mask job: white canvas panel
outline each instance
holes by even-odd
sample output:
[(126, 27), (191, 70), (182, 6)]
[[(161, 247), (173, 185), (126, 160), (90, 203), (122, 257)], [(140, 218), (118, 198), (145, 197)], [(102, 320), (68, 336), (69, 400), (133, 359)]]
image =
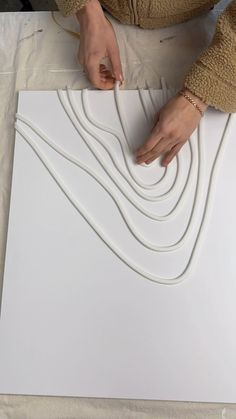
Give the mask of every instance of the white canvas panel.
[(168, 100), (170, 93), (164, 86), (162, 91), (147, 90), (106, 92), (94, 91), (54, 91), (20, 92), (16, 126), (16, 142), (0, 327), (0, 393), (197, 401), (220, 402), (236, 402), (236, 386), (234, 378), (236, 371), (235, 297), (236, 293), (234, 248), (236, 203), (234, 182), (235, 176), (236, 129), (235, 116), (208, 109), (199, 127), (166, 171), (157, 160), (149, 167), (136, 165), (133, 157), (135, 149), (146, 140), (153, 124), (156, 110)]

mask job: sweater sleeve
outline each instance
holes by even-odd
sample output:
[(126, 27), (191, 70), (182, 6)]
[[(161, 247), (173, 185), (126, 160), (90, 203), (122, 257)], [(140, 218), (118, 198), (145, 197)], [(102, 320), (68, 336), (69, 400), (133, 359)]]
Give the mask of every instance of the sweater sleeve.
[(75, 13), (83, 7), (85, 6), (88, 1), (89, 0), (56, 0), (59, 10), (60, 9), (64, 16), (68, 16), (73, 14)]
[(199, 57), (190, 69), (184, 81), (184, 86), (190, 90), (194, 94), (199, 97), (207, 104), (227, 113), (236, 112), (236, 0), (233, 0), (220, 16), (217, 22), (216, 31), (211, 44)]

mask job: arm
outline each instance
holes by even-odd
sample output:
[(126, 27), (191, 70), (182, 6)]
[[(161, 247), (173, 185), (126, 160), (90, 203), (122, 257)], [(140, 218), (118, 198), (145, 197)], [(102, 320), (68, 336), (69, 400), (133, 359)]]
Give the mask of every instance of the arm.
[[(59, 7), (65, 16), (67, 15), (75, 13), (80, 25), (79, 61), (92, 84), (99, 89), (112, 89), (116, 81), (123, 82), (123, 77), (118, 44), (117, 42), (115, 33), (112, 26), (105, 16), (99, 1), (97, 0), (56, 0)], [(106, 57), (109, 59), (111, 64), (111, 71), (103, 64), (100, 62)]]
[[(97, 0), (71, 0), (67, 1), (63, 0), (57, 0), (57, 2), (64, 14), (68, 14), (75, 13), (80, 25), (79, 61), (92, 84), (96, 87), (102, 89), (112, 89), (116, 81), (123, 81), (122, 69), (120, 60), (119, 49), (114, 30), (111, 24), (106, 18), (99, 1)], [(111, 71), (103, 64), (100, 63), (106, 56), (111, 64)]]
[[(136, 152), (136, 161), (138, 165), (144, 163), (149, 164), (160, 156), (162, 155), (162, 165), (167, 166), (173, 159), (199, 124), (201, 117), (200, 113), (185, 97), (177, 95), (170, 100), (159, 112), (157, 116), (157, 122), (152, 131), (147, 141)], [(189, 90), (185, 89), (185, 92), (191, 97), (201, 110), (203, 113), (207, 108), (207, 106), (201, 99), (194, 95)]]
[[(204, 112), (209, 104), (210, 105), (225, 112), (236, 112), (236, 0), (233, 0), (221, 15), (218, 20), (214, 37), (211, 44), (200, 56), (194, 64), (187, 75), (184, 82), (184, 87), (186, 91)], [(149, 138), (141, 148), (137, 150), (136, 159), (138, 164), (145, 162), (149, 163), (163, 154), (162, 165), (168, 165), (188, 139), (199, 123), (201, 117), (198, 111), (183, 97), (176, 96), (169, 101), (160, 111), (157, 120), (157, 122)]]
[[(123, 81), (122, 69), (120, 60), (119, 49), (114, 30), (110, 22), (106, 18), (98, 0), (89, 0), (83, 8), (76, 13), (77, 18), (80, 24), (80, 36), (79, 59), (80, 63), (84, 69), (93, 85), (101, 89), (112, 89), (116, 81)], [(110, 61), (112, 70), (111, 71), (103, 64), (100, 63), (106, 56)]]

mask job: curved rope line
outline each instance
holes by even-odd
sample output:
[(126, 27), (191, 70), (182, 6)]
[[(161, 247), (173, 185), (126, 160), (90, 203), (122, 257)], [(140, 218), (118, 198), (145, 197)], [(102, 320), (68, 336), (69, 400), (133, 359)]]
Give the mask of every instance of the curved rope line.
[[(94, 138), (104, 149), (108, 153), (111, 160), (114, 166), (122, 177), (139, 196), (144, 199), (151, 201), (160, 201), (164, 199), (168, 198), (167, 194), (159, 195), (148, 195), (141, 189), (134, 184), (126, 175), (123, 170), (120, 166), (118, 160), (105, 145), (101, 137), (88, 125), (81, 112), (80, 112), (78, 117), (77, 105), (75, 101), (71, 90), (66, 91), (68, 104), (66, 104), (63, 94), (63, 91), (59, 90), (58, 93), (63, 107), (75, 128), (79, 133), (82, 137), (80, 126), (81, 125), (85, 132)], [(104, 169), (105, 165), (107, 168), (106, 160), (102, 156), (93, 146), (92, 142), (88, 143), (87, 139), (84, 136), (83, 138), (88, 147), (93, 150), (96, 155), (96, 158)], [(86, 119), (88, 119), (85, 113), (85, 115)], [(171, 185), (170, 189), (173, 187)], [(73, 115), (75, 118), (74, 120)], [(154, 190), (154, 188), (151, 189)]]
[[(140, 101), (142, 105), (143, 111), (144, 111), (145, 117), (148, 123), (153, 125), (154, 121), (154, 119), (150, 112), (148, 111), (147, 106), (144, 95), (144, 90), (139, 88), (138, 90)], [(154, 112), (153, 113), (154, 115)]]
[(166, 83), (166, 81), (164, 77), (162, 77), (160, 78), (161, 88), (163, 92), (163, 107), (166, 104), (169, 98), (168, 95), (168, 89)]
[(153, 90), (152, 88), (148, 88), (150, 95), (152, 99), (153, 105), (156, 108), (154, 109), (158, 109), (158, 111), (162, 108), (163, 104), (163, 99), (161, 104), (160, 102), (160, 100), (159, 96), (155, 95), (155, 98), (153, 95)]
[[(17, 119), (29, 127), (34, 133), (42, 138), (47, 144), (61, 155), (71, 162), (87, 172), (89, 174), (96, 180), (98, 179), (98, 182), (102, 187), (104, 182), (105, 185), (107, 185), (105, 181), (95, 172), (85, 164), (67, 152), (55, 143), (51, 142), (45, 134), (39, 127), (35, 127), (32, 122), (18, 113), (16, 115)], [(126, 190), (121, 188), (117, 182), (113, 179), (112, 179), (118, 189), (134, 208), (146, 217), (155, 221), (163, 222), (169, 220), (172, 213), (168, 213), (166, 216), (162, 215), (160, 216), (147, 211), (142, 205), (138, 204), (134, 201), (133, 201), (129, 194)], [(113, 192), (108, 185), (107, 187), (103, 187), (109, 189), (109, 193), (113, 194)]]
[[(193, 164), (193, 160), (195, 155), (193, 152), (192, 146), (190, 142), (190, 141), (187, 142), (190, 152), (190, 166), (188, 171), (186, 180), (182, 193), (184, 192), (185, 188), (187, 185), (189, 178), (190, 175), (192, 174), (191, 169), (191, 165)], [(150, 112), (148, 112), (147, 104), (146, 103), (146, 99), (144, 95), (144, 91), (140, 89), (138, 89), (139, 91), (140, 99), (147, 121), (148, 119), (148, 115), (150, 115)], [(171, 91), (167, 89), (166, 83), (164, 78), (163, 77), (162, 83), (163, 91), (162, 89), (163, 97), (163, 102), (165, 98), (165, 100), (169, 100), (171, 97)], [(177, 173), (180, 173), (179, 172), (184, 165), (184, 160), (182, 154), (183, 153), (178, 153), (176, 157), (177, 165)], [(150, 102), (153, 106), (153, 111), (155, 114), (154, 101), (152, 101), (152, 96), (149, 87), (148, 88)], [(174, 189), (174, 184), (172, 184), (172, 192)], [(157, 162), (155, 161), (150, 165), (153, 165)], [(179, 198), (181, 198), (182, 194), (180, 194)], [(176, 181), (177, 179), (177, 174), (175, 179)], [(180, 177), (183, 178), (183, 175)]]
[(144, 270), (126, 256), (119, 247), (115, 245), (94, 220), (87, 212), (85, 208), (80, 203), (73, 195), (68, 188), (61, 177), (57, 173), (44, 153), (28, 138), (24, 138), (25, 140), (34, 151), (57, 184), (67, 197), (74, 207), (91, 227), (94, 231), (116, 256), (135, 272), (147, 279), (153, 282), (156, 282), (161, 284), (172, 285), (182, 282), (192, 269), (195, 254), (199, 249), (199, 244), (201, 241), (207, 223), (206, 222), (209, 216), (209, 210), (213, 195), (212, 191), (216, 181), (216, 174), (219, 169), (223, 154), (226, 142), (225, 139), (228, 133), (228, 129), (231, 124), (229, 122), (233, 120), (232, 115), (229, 115), (223, 133), (213, 164), (208, 185), (204, 208), (199, 229), (187, 264), (183, 270), (179, 275), (169, 278), (160, 277)]
[[(81, 92), (81, 99), (83, 111), (86, 117), (90, 123), (100, 130), (104, 131), (114, 136), (118, 141), (126, 167), (131, 177), (137, 183), (134, 177), (133, 176), (133, 172), (129, 164), (129, 162), (127, 158), (127, 154), (124, 148), (125, 146), (127, 150), (127, 143), (123, 144), (120, 134), (116, 129), (112, 128), (112, 129), (99, 121), (96, 121), (92, 114), (91, 113), (89, 108), (88, 93), (88, 89), (83, 89)], [(168, 167), (164, 169), (164, 172), (160, 179), (156, 182), (156, 184), (160, 184), (160, 183), (164, 178), (169, 170), (169, 165)]]
[(153, 97), (153, 91), (152, 89), (148, 87), (148, 89), (150, 100), (151, 101), (154, 114), (157, 113), (157, 106)]
[[(185, 166), (183, 165), (184, 161), (182, 153), (178, 153), (176, 157), (177, 167), (177, 171), (176, 176), (174, 182), (171, 187), (166, 193), (172, 192), (174, 195), (175, 190), (174, 188), (176, 185), (181, 167)], [(167, 88), (165, 77), (161, 77), (162, 99), (162, 103), (166, 103), (170, 99), (172, 95), (171, 90)], [(147, 108), (146, 104), (146, 100), (144, 95), (144, 91), (142, 89), (138, 89), (141, 104), (147, 121), (149, 121), (149, 117), (150, 113)], [(119, 113), (120, 122), (123, 129), (124, 134), (127, 138), (127, 129), (124, 124), (125, 118), (122, 117), (121, 106), (117, 103), (117, 109)], [(188, 141), (187, 144), (190, 150), (190, 166), (192, 165), (194, 155), (190, 141)], [(154, 114), (155, 112), (155, 106), (151, 92), (149, 86), (147, 89), (149, 93), (150, 101), (152, 103)], [(115, 86), (116, 100), (119, 96), (119, 82), (117, 82)], [(190, 175), (190, 167), (189, 168), (188, 173), (184, 187), (180, 197), (182, 197), (182, 193), (184, 193), (185, 188), (187, 185), (187, 181)], [(147, 167), (155, 164), (155, 160), (152, 164), (145, 167)], [(182, 172), (181, 174), (181, 180), (183, 177)], [(127, 144), (129, 142), (126, 140)], [(168, 166), (167, 169), (168, 171)], [(178, 200), (177, 203), (178, 205)]]
[[(75, 165), (85, 172), (97, 182), (108, 194), (112, 199), (120, 213), (126, 225), (131, 233), (140, 243), (140, 244), (149, 249), (158, 252), (162, 252), (173, 251), (183, 246), (184, 242), (182, 239), (178, 241), (171, 245), (157, 245), (150, 242), (143, 237), (138, 231), (135, 227), (133, 222), (131, 218), (123, 205), (119, 201), (119, 197), (106, 182), (85, 164), (81, 161), (76, 158), (63, 150), (60, 146), (53, 142), (37, 127), (36, 128), (30, 120), (30, 122), (23, 117), (17, 113), (17, 120), (20, 121), (27, 126), (51, 148), (57, 153), (61, 156)], [(15, 127), (16, 130), (27, 142), (31, 141), (29, 136), (16, 122)]]
[[(155, 220), (165, 220), (174, 216), (179, 212), (180, 207), (180, 203), (183, 203), (187, 196), (188, 189), (192, 186), (193, 180), (193, 175), (195, 171), (196, 167), (196, 158), (193, 152), (192, 140), (190, 140), (191, 163), (189, 167), (188, 173), (182, 192), (178, 193), (179, 198), (173, 208), (169, 212), (163, 216), (157, 216), (154, 212), (146, 211), (141, 207), (139, 202), (134, 203), (135, 202), (132, 198), (133, 205), (134, 204), (136, 208), (139, 208), (141, 212), (145, 212), (149, 217)], [(86, 138), (81, 131), (78, 118), (76, 118), (76, 123), (74, 120), (73, 115), (66, 106), (63, 96), (63, 92), (58, 90), (58, 95), (62, 105), (69, 118), (77, 131), (79, 133), (91, 152), (94, 156), (103, 169), (107, 174), (113, 181), (120, 190), (122, 190), (123, 186), (120, 186), (119, 180), (112, 176), (107, 168), (106, 162), (102, 155), (95, 149), (94, 150), (93, 144), (88, 142)], [(146, 197), (143, 197), (143, 195), (138, 193), (130, 183), (129, 180), (127, 180), (132, 189), (140, 196), (147, 200), (151, 200)], [(156, 201), (163, 201), (163, 194), (160, 199), (156, 198)], [(123, 172), (119, 172), (122, 176), (123, 176)], [(90, 134), (90, 131), (85, 131), (89, 134)], [(168, 196), (165, 196), (166, 199)]]
[[(143, 110), (145, 115), (145, 117), (148, 123), (152, 125), (154, 128), (155, 120), (155, 113), (156, 113), (151, 100), (150, 101), (152, 109), (152, 112), (149, 110), (147, 105), (144, 90), (139, 88), (138, 90), (139, 94), (140, 101), (142, 105)], [(145, 164), (147, 163), (143, 163), (144, 167), (151, 167), (156, 166), (158, 161), (156, 160), (155, 160), (147, 165)], [(177, 166), (176, 171), (177, 169), (178, 173), (181, 166), (179, 162), (179, 154), (176, 155), (175, 158)], [(169, 173), (169, 164), (166, 169)], [(170, 169), (172, 169), (172, 167), (174, 166), (170, 165)], [(148, 88), (149, 96), (150, 98), (150, 93)], [(163, 90), (162, 93), (163, 95)]]
[[(115, 86), (114, 92), (117, 110), (120, 122), (126, 142), (130, 150), (128, 139), (128, 132), (127, 127), (125, 123), (125, 118), (122, 114), (122, 107), (120, 101), (120, 97), (119, 82), (117, 82)], [(180, 168), (184, 166), (182, 153), (178, 153), (176, 157), (177, 166), (176, 170), (176, 175), (173, 183), (169, 190), (160, 196), (166, 196), (170, 194), (175, 194), (175, 188), (178, 188), (177, 182), (182, 180), (183, 176)], [(162, 92), (162, 100), (165, 104), (165, 102), (170, 99), (171, 93), (168, 91), (166, 83), (165, 78), (161, 78)], [(140, 101), (147, 121), (149, 121), (149, 117), (150, 113), (149, 113), (147, 108), (145, 99), (143, 95), (143, 90), (138, 89)], [(192, 150), (190, 150), (191, 157), (190, 166), (192, 163)], [(160, 180), (152, 185), (155, 186), (158, 184)], [(147, 167), (155, 164), (155, 160), (151, 165), (145, 166)], [(191, 147), (189, 141), (187, 143), (189, 147)], [(188, 172), (187, 178), (188, 180), (189, 170)], [(149, 94), (150, 96), (150, 91)]]
[[(96, 148), (94, 149), (92, 142), (89, 142), (82, 132), (80, 126), (82, 126), (83, 130), (88, 134), (98, 141), (101, 146), (106, 150), (110, 157), (113, 163), (120, 174), (127, 182), (134, 191), (142, 198), (146, 200), (154, 202), (161, 201), (168, 198), (173, 195), (177, 194), (178, 195), (172, 185), (167, 192), (162, 193), (164, 194), (153, 196), (147, 195), (138, 189), (131, 183), (129, 178), (124, 174), (122, 170), (117, 163), (116, 159), (111, 153), (109, 149), (104, 146), (103, 141), (99, 135), (89, 128), (81, 113), (78, 115), (76, 109), (77, 105), (74, 100), (71, 89), (66, 92), (68, 105), (64, 98), (64, 92), (61, 90), (58, 91), (58, 96), (63, 107), (65, 111), (75, 128), (97, 160), (102, 167), (108, 174), (110, 176), (109, 169), (107, 169), (107, 165), (106, 161)], [(175, 184), (178, 177), (180, 176), (176, 175)], [(186, 181), (187, 183), (188, 177)], [(181, 180), (180, 178), (179, 184)]]
[[(119, 202), (120, 200), (118, 196), (104, 180), (85, 164), (81, 161), (72, 155), (68, 153), (55, 143), (51, 141), (42, 130), (37, 127), (30, 121), (18, 114), (16, 116), (18, 120), (25, 124), (27, 126), (39, 137), (49, 146), (60, 155), (84, 171), (96, 181), (110, 196), (114, 202), (118, 209), (125, 223), (133, 236), (145, 247), (151, 250), (156, 251), (162, 252), (173, 251), (178, 249), (183, 246), (185, 242), (191, 234), (194, 229), (194, 224), (192, 219), (197, 210), (194, 205), (197, 198), (196, 196), (193, 202), (193, 206), (187, 226), (184, 232), (179, 240), (174, 243), (170, 245), (157, 245), (147, 240), (142, 236), (134, 225), (124, 206)], [(15, 126), (17, 131), (24, 137), (29, 137), (25, 131), (21, 129), (17, 123)]]
[[(118, 116), (125, 140), (125, 142), (127, 146), (130, 153), (132, 153), (132, 152), (128, 139), (128, 131), (124, 115), (122, 111), (122, 108), (120, 98), (120, 94), (119, 83), (118, 81), (115, 85), (114, 91), (114, 95), (116, 106)], [(177, 160), (177, 169), (175, 178), (173, 184), (168, 192), (174, 188), (179, 177), (179, 156), (178, 154), (176, 158)], [(144, 103), (143, 98), (139, 88), (138, 93), (139, 91), (139, 98), (146, 118), (148, 121), (148, 112)], [(159, 181), (153, 183), (148, 185), (143, 183), (140, 185), (141, 182), (139, 180), (139, 185), (146, 189), (152, 189), (159, 184)], [(163, 92), (162, 90), (162, 94), (164, 94)]]

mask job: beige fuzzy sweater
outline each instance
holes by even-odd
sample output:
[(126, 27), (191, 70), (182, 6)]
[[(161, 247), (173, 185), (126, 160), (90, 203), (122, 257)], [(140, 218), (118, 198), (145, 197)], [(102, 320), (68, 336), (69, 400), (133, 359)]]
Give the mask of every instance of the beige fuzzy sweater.
[[(218, 20), (215, 34), (211, 44), (198, 58), (191, 68), (185, 78), (184, 85), (186, 87), (209, 105), (226, 112), (236, 112), (236, 0), (233, 0), (220, 16)], [(134, 0), (104, 0), (100, 2), (106, 10), (123, 23), (128, 24), (136, 24), (143, 28), (155, 28), (162, 27), (182, 22), (207, 11), (219, 1), (215, 0)], [(59, 7), (64, 15), (69, 15), (74, 13), (85, 5), (88, 0), (56, 0)]]

